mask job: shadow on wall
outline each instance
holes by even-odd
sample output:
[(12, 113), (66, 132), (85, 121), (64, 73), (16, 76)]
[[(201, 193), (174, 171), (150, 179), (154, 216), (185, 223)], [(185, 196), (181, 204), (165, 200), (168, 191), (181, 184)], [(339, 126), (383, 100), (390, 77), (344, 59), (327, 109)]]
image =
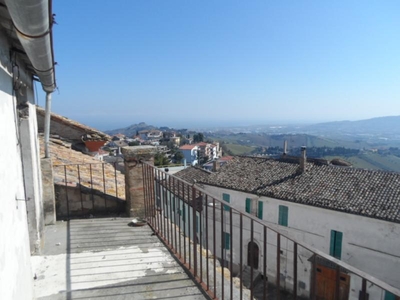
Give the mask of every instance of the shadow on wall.
[(72, 186), (68, 186), (55, 184), (56, 212), (57, 219), (70, 218), (74, 218), (106, 216), (121, 216), (125, 214), (126, 201), (122, 199), (104, 193), (98, 190), (91, 189), (81, 185)]

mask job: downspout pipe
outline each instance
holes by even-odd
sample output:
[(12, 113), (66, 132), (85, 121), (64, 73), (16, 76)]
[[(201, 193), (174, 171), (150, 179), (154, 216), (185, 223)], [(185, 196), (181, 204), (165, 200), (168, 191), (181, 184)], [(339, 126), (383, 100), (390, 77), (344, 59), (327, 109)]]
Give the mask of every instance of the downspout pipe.
[(34, 69), (36, 74), (39, 78), (43, 89), (46, 93), (45, 131), (45, 156), (49, 158), (49, 151), (48, 147), (50, 131), (50, 120), (51, 98), (51, 93), (55, 90), (56, 86), (55, 76), (52, 31), (53, 20), (51, 0), (5, 0), (6, 5), (18, 37)]
[(50, 93), (54, 91), (56, 87), (54, 65), (54, 60), (52, 40), (52, 30), (53, 20), (51, 8), (51, 0), (5, 0), (9, 13), (13, 22), (14, 27), (18, 37), (35, 71), (41, 82), (43, 90)]
[(49, 148), (50, 125), (51, 119), (51, 104), (52, 94), (50, 93), (46, 93), (46, 98), (45, 117), (45, 126), (44, 130), (45, 152), (45, 158), (49, 158), (50, 157)]

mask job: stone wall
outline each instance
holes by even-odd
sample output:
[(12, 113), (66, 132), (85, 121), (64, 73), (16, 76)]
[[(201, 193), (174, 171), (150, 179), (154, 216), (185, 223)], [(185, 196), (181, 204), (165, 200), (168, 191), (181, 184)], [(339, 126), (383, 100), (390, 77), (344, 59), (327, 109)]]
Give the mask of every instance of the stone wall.
[[(93, 217), (109, 215), (115, 215), (115, 216), (124, 214), (126, 202), (123, 200), (110, 195), (104, 194), (103, 192), (96, 190), (92, 190), (84, 186), (74, 185), (63, 185), (55, 184), (56, 208), (57, 219), (71, 218), (78, 217)], [(67, 213), (69, 208), (69, 214)]]

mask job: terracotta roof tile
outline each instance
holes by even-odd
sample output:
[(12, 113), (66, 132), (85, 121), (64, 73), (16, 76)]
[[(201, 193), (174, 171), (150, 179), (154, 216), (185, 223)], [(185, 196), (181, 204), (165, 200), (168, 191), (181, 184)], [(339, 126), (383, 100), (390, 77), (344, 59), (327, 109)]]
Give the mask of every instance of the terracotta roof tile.
[(269, 197), (302, 204), (315, 206), (319, 207), (393, 222), (400, 223), (400, 174), (381, 171), (359, 169), (321, 164), (317, 162), (307, 162), (305, 172), (299, 172), (299, 163), (272, 159), (249, 157), (235, 157), (221, 167), (218, 173), (213, 173), (204, 177), (197, 171), (184, 170), (179, 176), (188, 181), (195, 177), (198, 182), (221, 187)]

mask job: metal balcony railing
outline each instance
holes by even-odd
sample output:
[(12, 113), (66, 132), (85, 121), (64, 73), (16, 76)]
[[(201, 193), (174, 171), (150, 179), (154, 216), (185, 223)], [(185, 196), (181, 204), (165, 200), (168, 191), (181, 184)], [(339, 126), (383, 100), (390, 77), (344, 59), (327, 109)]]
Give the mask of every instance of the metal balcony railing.
[(363, 299), (399, 299), (400, 294), (399, 290), (377, 279), (294, 238), (277, 226), (265, 222), (252, 215), (236, 209), (230, 204), (209, 194), (202, 188), (195, 184), (194, 185), (144, 163), (143, 168), (145, 207), (145, 214), (148, 222), (153, 229), (213, 299)]
[(92, 215), (97, 215), (120, 214), (125, 212), (125, 179), (124, 175), (117, 171), (118, 163), (115, 163), (93, 163), (79, 164), (57, 165), (53, 165), (53, 175), (55, 187), (56, 201), (56, 209), (57, 217), (62, 218), (86, 217)]

